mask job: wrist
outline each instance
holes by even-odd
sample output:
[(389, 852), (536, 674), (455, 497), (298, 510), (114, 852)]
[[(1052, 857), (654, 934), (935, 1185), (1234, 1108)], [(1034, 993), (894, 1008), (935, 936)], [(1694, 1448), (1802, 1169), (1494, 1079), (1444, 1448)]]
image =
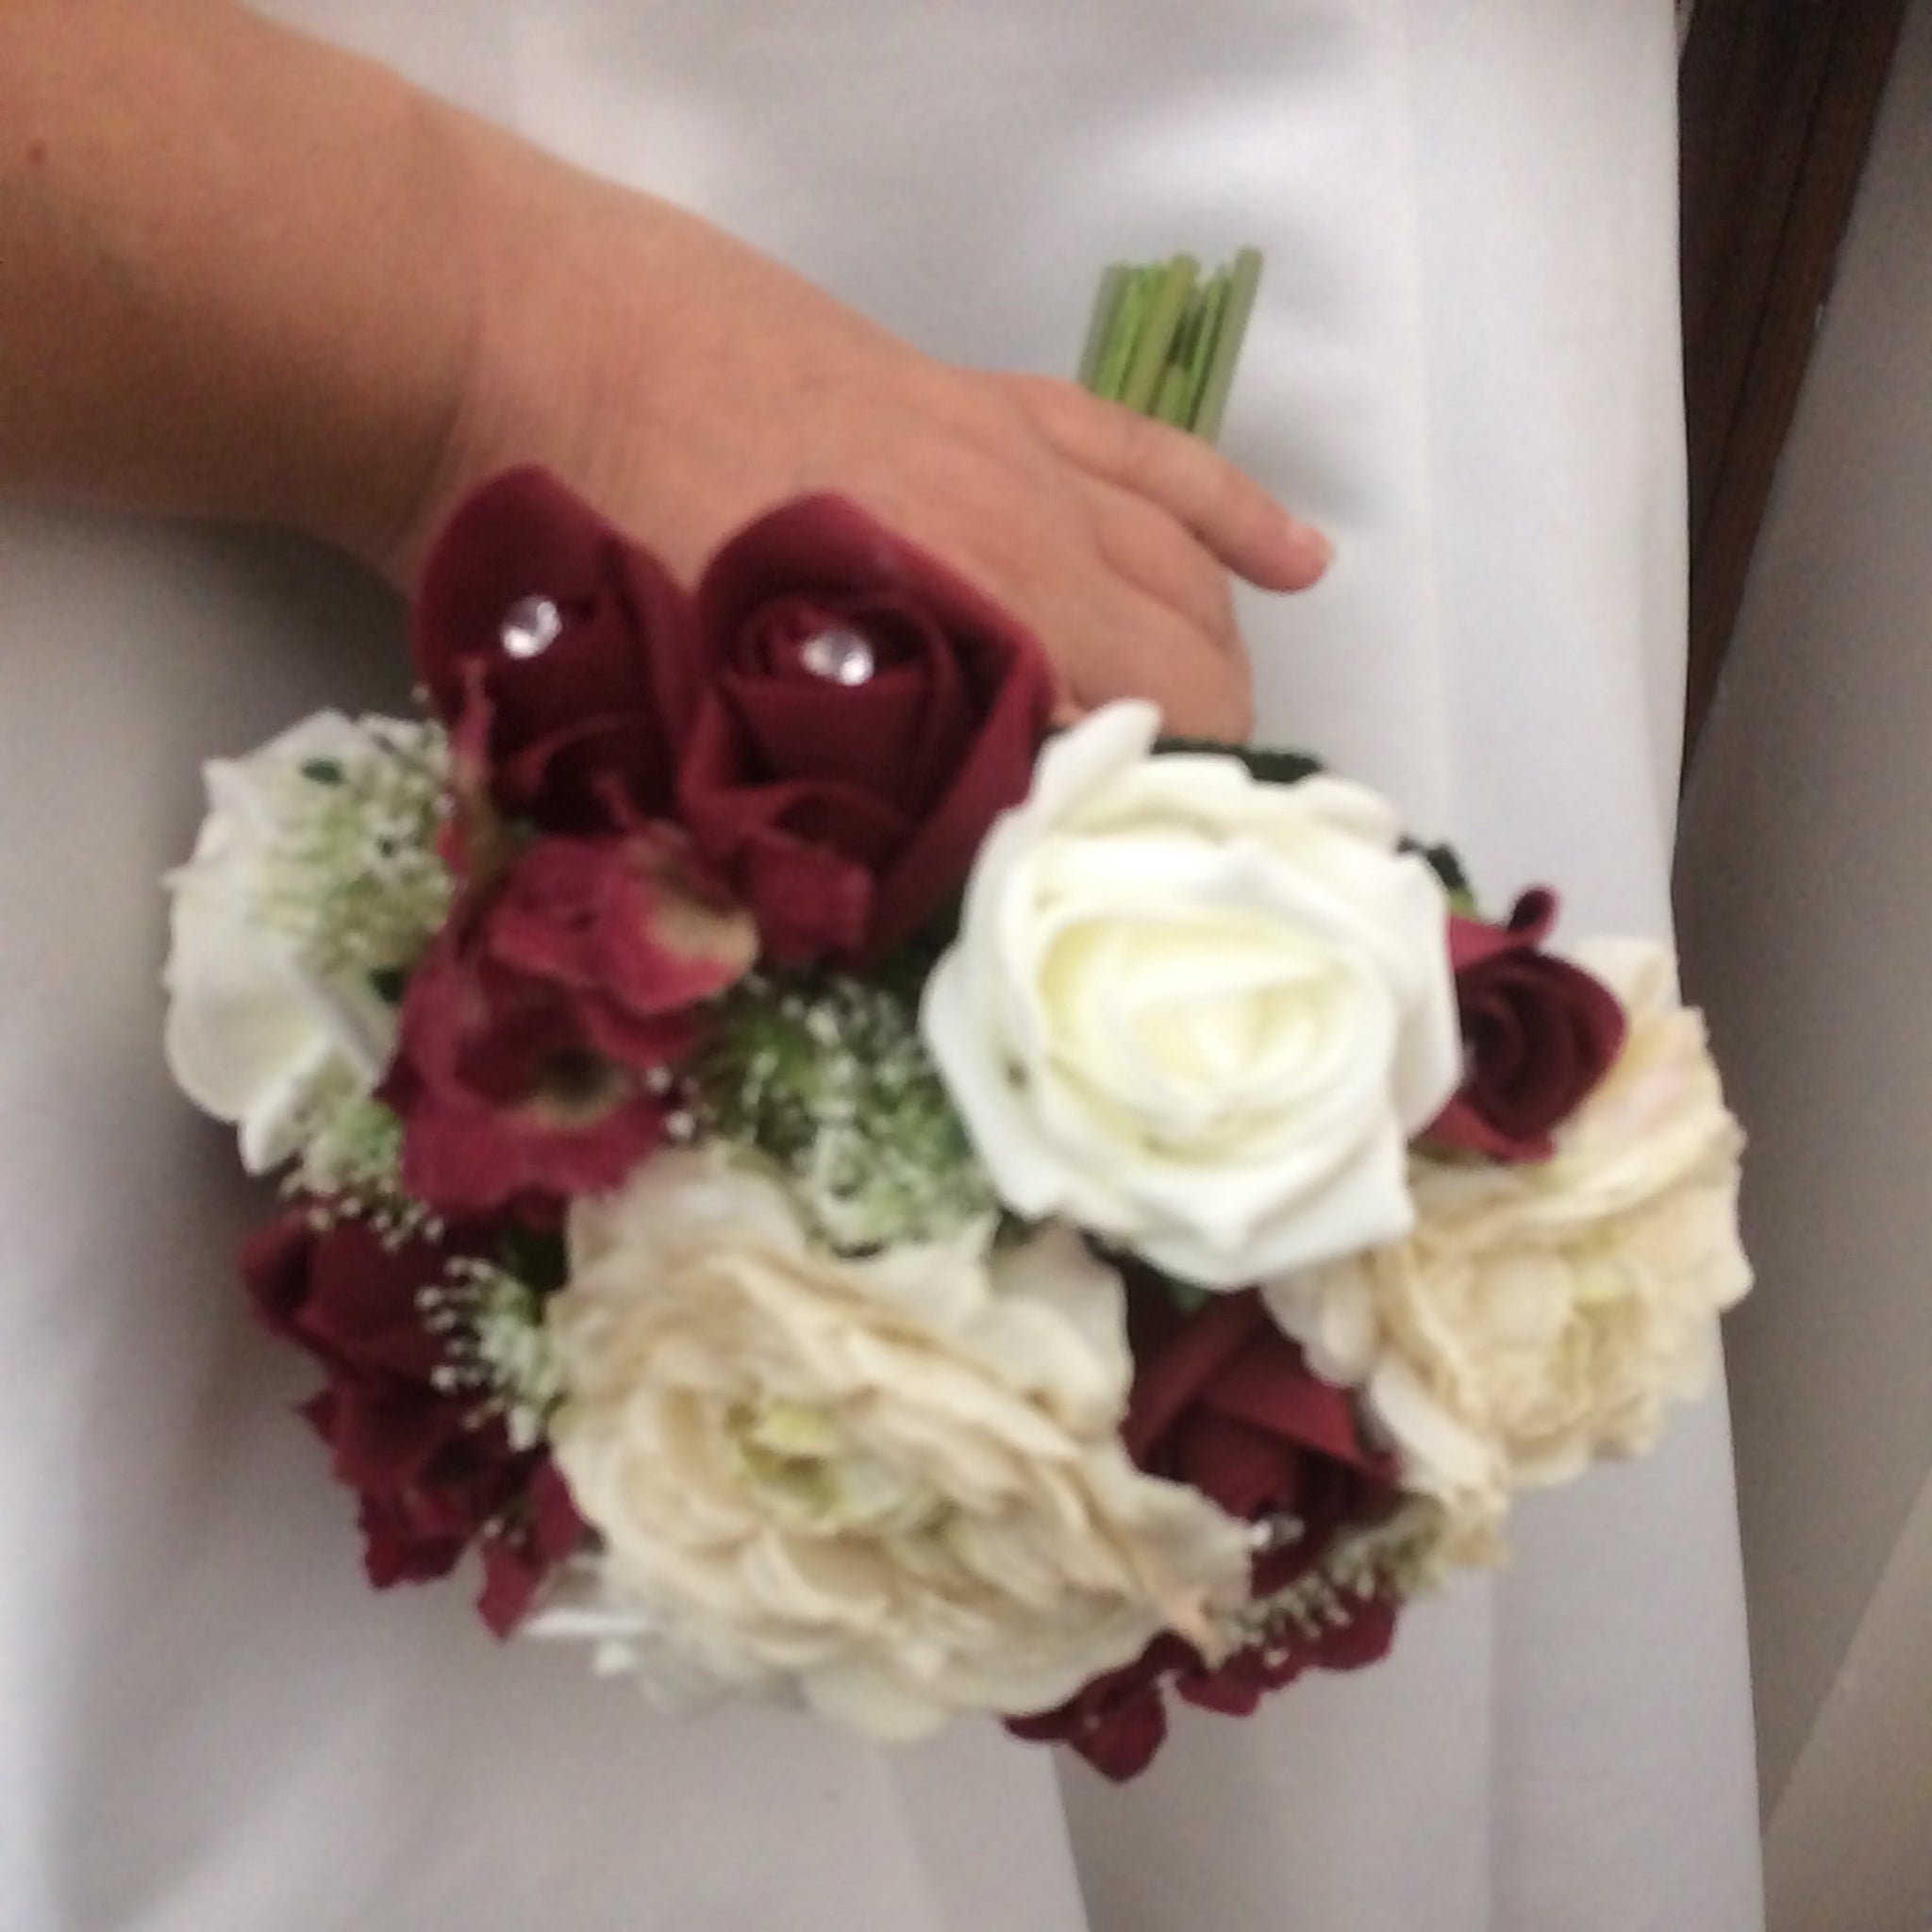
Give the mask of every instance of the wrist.
[(316, 388), (295, 404), (306, 429), (291, 474), (285, 521), (352, 554), (400, 585), (408, 581), (400, 562), (451, 461), (474, 380), (482, 298), (481, 258), (464, 155), (467, 116), (376, 69), (371, 81), (387, 98), (364, 103), (360, 116), (385, 179), (383, 209), (340, 225), (330, 244), (338, 258), (318, 267), (319, 280), (332, 291), (340, 333), (318, 362)]
[(440, 527), (463, 496), (493, 474), (519, 463), (541, 463), (565, 476), (578, 492), (608, 508), (621, 494), (614, 449), (648, 437), (652, 399), (640, 373), (665, 366), (658, 348), (666, 290), (678, 279), (665, 254), (668, 232), (691, 219), (661, 203), (613, 186), (476, 117), (429, 101), (425, 116), (425, 180), (454, 291), (446, 299), (461, 318), (446, 391), (440, 399), (433, 452), (416, 466), (405, 513), (391, 523), (375, 561), (393, 582), (408, 587)]

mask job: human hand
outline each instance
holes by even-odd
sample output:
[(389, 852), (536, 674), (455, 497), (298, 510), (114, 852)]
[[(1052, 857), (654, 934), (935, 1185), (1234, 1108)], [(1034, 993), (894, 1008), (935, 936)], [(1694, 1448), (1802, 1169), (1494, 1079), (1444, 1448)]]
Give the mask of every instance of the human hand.
[(1038, 633), (1054, 658), (1067, 712), (1131, 693), (1157, 700), (1173, 732), (1241, 740), (1251, 721), (1248, 664), (1235, 626), (1228, 572), (1271, 590), (1301, 590), (1322, 575), (1328, 546), (1206, 444), (1058, 381), (958, 369), (930, 359), (755, 251), (669, 205), (592, 178), (475, 121), (450, 116), (460, 247), (475, 305), (445, 445), (422, 499), (375, 560), (406, 586), (444, 516), (477, 482), (515, 462), (541, 461), (689, 580), (725, 537), (780, 498), (836, 490), (960, 571)]

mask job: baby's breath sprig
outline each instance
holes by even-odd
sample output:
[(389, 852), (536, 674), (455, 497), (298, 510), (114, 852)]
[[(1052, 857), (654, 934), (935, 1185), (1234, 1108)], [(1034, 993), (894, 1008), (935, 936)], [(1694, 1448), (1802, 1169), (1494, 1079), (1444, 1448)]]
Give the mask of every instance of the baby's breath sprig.
[(786, 1173), (808, 1221), (829, 1245), (846, 1254), (944, 1237), (997, 1211), (997, 1197), (918, 1035), (914, 1006), (888, 978), (875, 985), (834, 973), (754, 973), (718, 1002), (707, 1044), (687, 1068), (686, 1098), (696, 1139), (715, 1139), (759, 1154)]
[(362, 978), (392, 999), (404, 974), (447, 913), (453, 892), (452, 877), (436, 850), (436, 834), (443, 815), (449, 759), (445, 733), (436, 724), (369, 716), (358, 722), (371, 750), (365, 757), (314, 758), (281, 774), (274, 845), (258, 910), (290, 939), (302, 963), (324, 979)]
[[(1441, 1534), (1435, 1507), (1424, 1499), (1411, 1499), (1380, 1523), (1343, 1533), (1313, 1566), (1287, 1587), (1246, 1604), (1235, 1618), (1232, 1635), (1237, 1644), (1263, 1646), (1291, 1638), (1311, 1641), (1331, 1630), (1347, 1626), (1370, 1600), (1382, 1595), (1403, 1601), (1422, 1592), (1433, 1582), (1432, 1553)], [(1293, 1543), (1306, 1530), (1299, 1523), (1286, 1519), (1261, 1527), (1266, 1548)]]
[(543, 1320), (544, 1294), (536, 1285), (494, 1261), (462, 1257), (451, 1261), (441, 1281), (419, 1291), (418, 1306), (425, 1325), (441, 1341), (444, 1360), (432, 1374), (432, 1384), (444, 1393), (475, 1397), (469, 1420), (474, 1427), (500, 1418), (514, 1450), (531, 1450), (545, 1440), (549, 1420), (563, 1396), (561, 1372)]
[(403, 1128), (400, 1118), (382, 1102), (358, 1089), (345, 1070), (324, 1081), (309, 1097), (299, 1124), (300, 1153), (282, 1184), (283, 1194), (308, 1200), (310, 1222), (321, 1229), (348, 1219), (364, 1222), (391, 1248), (414, 1239), (436, 1240), (443, 1233), (442, 1220), (407, 1191), (400, 1177)]

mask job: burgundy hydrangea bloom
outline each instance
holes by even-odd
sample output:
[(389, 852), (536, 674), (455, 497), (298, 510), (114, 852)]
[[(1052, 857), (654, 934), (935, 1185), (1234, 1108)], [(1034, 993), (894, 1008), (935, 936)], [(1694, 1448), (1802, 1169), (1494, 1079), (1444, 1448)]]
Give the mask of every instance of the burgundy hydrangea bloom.
[(243, 1249), (242, 1274), (255, 1309), (272, 1332), (313, 1355), (328, 1380), (301, 1411), (329, 1447), (335, 1475), (358, 1495), (367, 1574), (376, 1588), (445, 1576), (473, 1544), (481, 1550), (486, 1578), (478, 1607), (496, 1635), (507, 1635), (527, 1611), (547, 1573), (580, 1544), (585, 1528), (545, 1451), (514, 1449), (500, 1419), (479, 1417), (476, 1394), (438, 1388), (435, 1373), (445, 1364), (443, 1342), (426, 1324), (421, 1295), (442, 1283), (450, 1261), (481, 1250), (463, 1236), (387, 1243), (363, 1223), (349, 1220), (319, 1231), (298, 1208), (258, 1229)]
[(612, 1188), (662, 1141), (666, 1107), (663, 1076), (696, 1042), (698, 1003), (733, 983), (754, 959), (757, 937), (748, 916), (716, 890), (674, 827), (656, 825), (605, 840), (540, 839), (516, 857), (493, 886), (462, 901), (412, 972), (401, 1009), (397, 1055), (380, 1092), (404, 1121), (403, 1182), (412, 1195), (444, 1215), (461, 1217)]
[(582, 834), (673, 814), (675, 770), (707, 674), (690, 599), (660, 562), (540, 468), (525, 467), (501, 475), (467, 497), (438, 538), (425, 564), (411, 622), (417, 671), (470, 772), (500, 812), (546, 832)]
[(1423, 1139), (1510, 1163), (1547, 1160), (1554, 1152), (1553, 1133), (1596, 1088), (1623, 1048), (1626, 1023), (1623, 1008), (1608, 989), (1583, 969), (1541, 950), (1557, 915), (1556, 894), (1540, 888), (1522, 894), (1507, 924), (1499, 926), (1452, 914), (1449, 940), (1466, 1055), (1465, 1081)]
[(886, 531), (851, 503), (831, 496), (801, 499), (758, 521), (726, 544), (706, 572), (696, 595), (703, 655), (711, 671), (680, 770), (679, 816), (756, 912), (766, 952), (782, 963), (872, 958), (907, 937), (958, 890), (994, 816), (1024, 798), (1052, 709), (1054, 680), (1047, 659), (1032, 635), (931, 557)]
[[(1320, 1563), (1342, 1529), (1381, 1519), (1397, 1497), (1393, 1459), (1365, 1441), (1351, 1398), (1311, 1374), (1298, 1346), (1279, 1331), (1256, 1291), (1215, 1295), (1191, 1314), (1183, 1311), (1159, 1278), (1137, 1267), (1128, 1273), (1129, 1331), (1137, 1369), (1121, 1436), (1135, 1462), (1148, 1473), (1191, 1485), (1243, 1522), (1293, 1521), (1300, 1533), (1262, 1551), (1255, 1560), (1250, 1585), (1257, 1597), (1285, 1590)], [(1173, 1635), (1158, 1636), (1134, 1662), (1093, 1680), (1058, 1710), (1009, 1721), (1008, 1727), (1022, 1738), (1068, 1741), (1109, 1778), (1131, 1778), (1150, 1761), (1166, 1736), (1165, 1689), (1198, 1706), (1234, 1715), (1251, 1714), (1262, 1694), (1290, 1684), (1307, 1669), (1357, 1669), (1388, 1654), (1399, 1607), (1391, 1597), (1354, 1601), (1348, 1621), (1307, 1634), (1288, 1625), (1211, 1668), (1192, 1647)]]

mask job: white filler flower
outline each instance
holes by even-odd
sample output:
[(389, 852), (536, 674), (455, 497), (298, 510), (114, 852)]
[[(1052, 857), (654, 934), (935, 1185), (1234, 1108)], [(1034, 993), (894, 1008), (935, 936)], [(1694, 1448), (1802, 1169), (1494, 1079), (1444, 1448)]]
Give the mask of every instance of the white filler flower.
[[(316, 713), (242, 759), (211, 761), (205, 770), (208, 808), (191, 861), (171, 874), (172, 939), (163, 980), (171, 999), (163, 1040), (170, 1072), (190, 1098), (210, 1114), (239, 1125), (242, 1156), (250, 1172), (263, 1172), (295, 1152), (317, 1100), (367, 1092), (394, 1050), (394, 1014), (371, 979), (369, 967), (402, 960), (360, 957), (354, 920), (339, 921), (334, 898), (382, 905), (386, 925), (398, 897), (384, 873), (407, 872), (406, 890), (432, 921), (443, 891), (424, 848), (424, 820), (438, 789), (434, 763), (415, 747), (401, 760), (393, 744), (334, 711)], [(383, 956), (399, 950), (392, 930), (376, 934)]]
[(1058, 1214), (1130, 1247), (1177, 1276), (1219, 1290), (1399, 1237), (1412, 1224), (1405, 1145), (1441, 1108), (1461, 1076), (1461, 1053), (1442, 887), (1422, 858), (1402, 854), (1392, 808), (1362, 787), (1317, 775), (1289, 786), (1257, 781), (1232, 755), (1148, 756), (1158, 720), (1150, 705), (1108, 706), (1043, 750), (1029, 799), (994, 825), (969, 880), (960, 938), (931, 976), (921, 1019), (925, 1040), (1004, 1200), (1027, 1218)]
[(1577, 959), (1614, 991), (1630, 1016), (1626, 1046), (1604, 1082), (1558, 1132), (1549, 1163), (1515, 1166), (1417, 1160), (1413, 1183), (1421, 1222), (1408, 1241), (1274, 1283), (1265, 1292), (1280, 1324), (1304, 1343), (1318, 1374), (1357, 1386), (1402, 1455), (1405, 1482), (1446, 1506), (1445, 1561), (1482, 1562), (1500, 1555), (1500, 1524), (1515, 1489), (1568, 1481), (1599, 1457), (1641, 1454), (1658, 1438), (1670, 1401), (1693, 1398), (1707, 1389), (1717, 1357), (1717, 1317), (1751, 1285), (1735, 1222), (1741, 1131), (1725, 1108), (1699, 1014), (1677, 1004), (1671, 954), (1648, 941), (1601, 941), (1578, 950)]
[(569, 1224), (573, 1274), (547, 1315), (565, 1397), (552, 1423), (553, 1449), (577, 1505), (604, 1542), (593, 1588), (576, 1588), (532, 1633), (599, 1638), (605, 1658), (670, 1701), (686, 1701), (692, 1687), (798, 1697), (822, 1713), (882, 1739), (917, 1736), (961, 1709), (1027, 1713), (1058, 1705), (1092, 1675), (1129, 1660), (1164, 1626), (1211, 1645), (1211, 1626), (1245, 1599), (1248, 1532), (1196, 1491), (1137, 1472), (1116, 1438), (1130, 1375), (1120, 1281), (1063, 1229), (989, 1256), (982, 1236), (841, 1260), (810, 1241), (781, 1184), (712, 1150), (659, 1154), (613, 1198), (577, 1204)]

